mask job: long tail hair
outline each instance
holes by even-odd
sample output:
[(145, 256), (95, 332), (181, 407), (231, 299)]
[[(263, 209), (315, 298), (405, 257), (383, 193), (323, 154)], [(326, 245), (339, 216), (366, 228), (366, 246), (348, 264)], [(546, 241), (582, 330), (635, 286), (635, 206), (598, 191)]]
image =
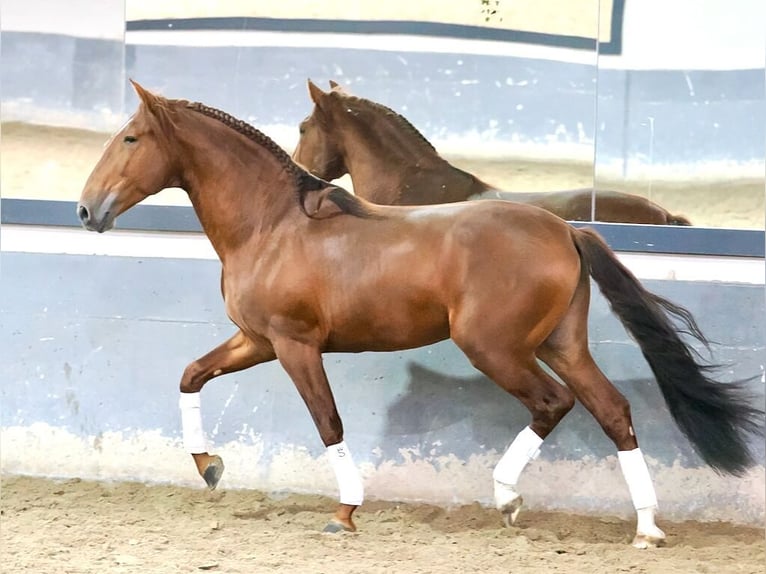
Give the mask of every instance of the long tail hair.
[(691, 226), (692, 224), (690, 220), (684, 216), (679, 214), (668, 214), (667, 219), (667, 225), (686, 226)]
[(695, 320), (688, 310), (646, 290), (635, 277), (618, 259), (601, 237), (594, 230), (581, 228), (573, 231), (573, 239), (584, 264), (614, 312), (637, 343), (651, 368), (674, 420), (704, 461), (718, 472), (742, 475), (754, 462), (748, 443), (748, 435), (764, 436), (765, 412), (755, 407), (755, 399), (746, 392), (747, 381), (725, 383), (717, 382), (709, 376), (715, 366), (698, 363), (696, 351), (682, 340), (681, 334), (690, 335), (708, 347), (709, 342), (701, 332)]

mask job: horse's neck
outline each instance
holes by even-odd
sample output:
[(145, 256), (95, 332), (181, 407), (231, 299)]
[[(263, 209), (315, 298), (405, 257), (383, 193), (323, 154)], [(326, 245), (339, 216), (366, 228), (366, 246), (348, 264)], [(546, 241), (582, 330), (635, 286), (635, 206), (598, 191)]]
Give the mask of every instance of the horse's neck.
[(271, 231), (293, 213), (297, 213), (298, 206), (291, 188), (296, 187), (294, 177), (286, 171), (283, 164), (267, 149), (216, 120), (203, 118), (206, 130), (179, 130), (179, 138), (183, 152), (181, 156), (183, 186), (189, 195), (192, 204), (205, 232), (222, 261), (226, 255), (266, 231)]
[(380, 124), (385, 126), (384, 130), (371, 123), (363, 129), (350, 129), (344, 131), (345, 162), (357, 195), (378, 204), (431, 204), (465, 200), (468, 196), (484, 191), (487, 186), (471, 175), (453, 166), (444, 159), (415, 133), (411, 133), (400, 126), (387, 124), (384, 118)]

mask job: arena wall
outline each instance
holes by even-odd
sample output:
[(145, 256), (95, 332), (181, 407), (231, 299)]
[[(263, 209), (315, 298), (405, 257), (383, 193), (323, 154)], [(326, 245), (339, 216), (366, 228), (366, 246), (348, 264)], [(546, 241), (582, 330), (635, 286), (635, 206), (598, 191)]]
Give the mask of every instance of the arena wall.
[[(225, 316), (218, 289), (220, 265), (198, 240), (187, 255), (165, 258), (167, 238), (123, 232), (113, 241), (127, 241), (144, 253), (127, 256), (20, 252), (8, 240), (2, 254), (1, 346), (3, 353), (0, 448), (1, 472), (60, 477), (160, 482), (203, 487), (190, 459), (181, 446), (177, 385), (185, 365), (232, 335), (234, 328)], [(369, 498), (427, 502), (445, 505), (473, 502), (491, 503), (491, 469), (510, 440), (529, 420), (525, 408), (475, 371), (453, 344), (448, 342), (401, 353), (328, 354), (324, 359), (353, 453), (364, 474)], [(336, 486), (313, 423), (289, 379), (275, 362), (215, 380), (203, 392), (203, 416), (209, 439), (228, 466), (220, 487), (334, 494)], [(637, 432), (655, 478), (664, 517), (760, 524), (764, 519), (764, 445), (755, 444), (759, 465), (743, 478), (722, 477), (705, 467), (673, 424), (645, 361), (599, 295), (595, 293), (590, 320), (592, 350), (599, 364), (631, 402)], [(708, 280), (645, 279), (647, 287), (689, 307), (716, 345), (714, 359), (726, 366), (720, 374), (725, 381), (754, 376), (751, 391), (763, 397), (764, 309), (762, 259), (690, 258), (635, 254), (624, 259), (640, 276), (663, 267), (664, 277), (682, 276), (690, 261)], [(612, 446), (593, 419), (578, 405), (546, 442), (541, 457), (530, 466), (520, 485), (531, 508), (629, 515), (631, 507)], [(731, 283), (709, 277), (716, 274), (739, 278)], [(72, 231), (99, 240), (108, 237)]]

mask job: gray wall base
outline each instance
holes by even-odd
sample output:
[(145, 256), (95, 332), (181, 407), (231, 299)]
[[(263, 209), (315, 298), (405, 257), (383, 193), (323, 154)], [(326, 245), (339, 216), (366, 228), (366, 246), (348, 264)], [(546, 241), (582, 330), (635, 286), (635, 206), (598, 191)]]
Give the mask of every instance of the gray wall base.
[[(2, 253), (1, 344), (4, 356), (0, 402), (2, 473), (158, 482), (203, 486), (181, 444), (177, 384), (185, 366), (233, 333), (218, 292), (219, 263), (211, 261)], [(478, 500), (489, 505), (492, 493), (491, 468), (514, 435), (530, 421), (524, 408), (472, 368), (450, 341), (403, 353), (330, 354), (325, 363), (346, 428), (346, 438), (363, 472), (369, 497), (451, 505)], [(214, 380), (203, 392), (203, 418), (214, 451), (223, 455), (228, 466), (220, 487), (335, 494), (335, 484), (318, 435), (291, 382), (275, 362)], [(663, 517), (764, 523), (764, 446), (755, 444), (760, 465), (743, 479), (722, 478), (704, 466), (672, 423), (645, 361), (599, 295), (594, 293), (590, 324), (592, 350), (601, 367), (631, 402), (636, 429), (656, 482)], [(628, 515), (633, 513), (612, 445), (589, 414), (578, 405), (546, 441), (541, 457), (528, 468), (520, 485), (529, 507)], [(690, 308), (711, 338), (720, 342), (715, 359), (729, 366), (722, 375), (725, 381), (762, 374), (764, 343), (762, 286), (648, 281), (647, 287)], [(764, 392), (761, 377), (752, 382), (754, 393)]]

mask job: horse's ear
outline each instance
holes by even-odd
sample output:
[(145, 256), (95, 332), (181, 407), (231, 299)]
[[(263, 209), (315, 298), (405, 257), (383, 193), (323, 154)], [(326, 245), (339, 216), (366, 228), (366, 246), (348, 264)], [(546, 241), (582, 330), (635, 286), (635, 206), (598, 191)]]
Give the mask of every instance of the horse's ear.
[(165, 107), (163, 104), (166, 100), (162, 97), (147, 90), (137, 82), (131, 79), (129, 79), (140, 100), (148, 111), (159, 119), (164, 121), (166, 118), (166, 112)]
[(339, 85), (336, 81), (332, 80), (329, 80), (329, 84), (331, 89), (337, 88)]
[(320, 189), (307, 191), (303, 197), (303, 207), (306, 214), (313, 219), (325, 219), (343, 213), (343, 209), (331, 199), (330, 194), (338, 188), (332, 184)]
[(152, 109), (155, 105), (158, 100), (158, 97), (147, 90), (137, 82), (130, 78), (129, 80), (142, 103), (146, 105), (146, 107)]
[(320, 100), (327, 94), (309, 79), (308, 82), (308, 88), (310, 96), (312, 100), (316, 105), (320, 105)]

